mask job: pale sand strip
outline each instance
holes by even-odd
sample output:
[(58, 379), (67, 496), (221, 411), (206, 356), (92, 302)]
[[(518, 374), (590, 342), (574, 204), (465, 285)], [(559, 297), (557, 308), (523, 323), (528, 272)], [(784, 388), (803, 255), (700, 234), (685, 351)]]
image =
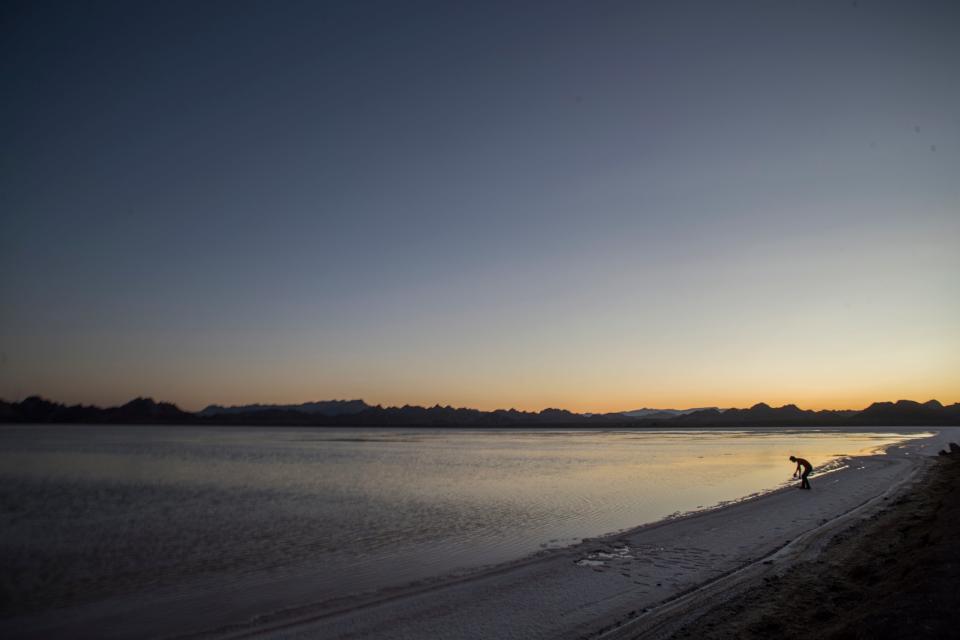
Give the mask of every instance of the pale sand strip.
[[(666, 631), (664, 622), (683, 615), (684, 606), (696, 606), (697, 598), (735, 587), (738, 581), (751, 579), (769, 563), (787, 563), (797, 552), (812, 552), (842, 519), (865, 514), (889, 492), (903, 486), (946, 442), (960, 439), (957, 429), (947, 428), (934, 437), (890, 448), (887, 455), (854, 457), (846, 469), (813, 480), (814, 491), (787, 489), (719, 509), (648, 525), (614, 537), (595, 540), (533, 560), (514, 563), (465, 580), (405, 594), (337, 613), (317, 613), (223, 636), (240, 637), (347, 639), (352, 638), (437, 638), (460, 639), (503, 638), (577, 638), (659, 636)], [(578, 566), (577, 561), (590, 558), (594, 551), (610, 555), (598, 566)]]

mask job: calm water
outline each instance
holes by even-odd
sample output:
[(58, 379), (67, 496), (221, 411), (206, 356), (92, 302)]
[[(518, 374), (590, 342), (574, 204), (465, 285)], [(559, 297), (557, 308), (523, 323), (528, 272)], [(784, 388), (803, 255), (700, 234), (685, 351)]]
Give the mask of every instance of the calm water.
[(837, 466), (837, 458), (919, 435), (918, 431), (876, 433), (865, 431), (643, 431), (389, 430), (349, 429), (0, 426), (0, 563), (4, 567), (2, 611), (5, 615), (127, 592), (266, 584), (305, 585), (297, 599), (316, 602), (525, 556), (544, 548), (559, 546), (780, 486), (794, 471), (786, 457), (796, 452), (819, 466)]

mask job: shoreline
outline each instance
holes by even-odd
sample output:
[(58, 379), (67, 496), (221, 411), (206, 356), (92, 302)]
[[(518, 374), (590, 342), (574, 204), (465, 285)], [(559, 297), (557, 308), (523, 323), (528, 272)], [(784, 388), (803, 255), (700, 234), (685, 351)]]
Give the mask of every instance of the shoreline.
[[(715, 614), (743, 592), (793, 569), (798, 564), (816, 562), (823, 550), (833, 542), (834, 538), (856, 527), (859, 521), (875, 517), (875, 513), (886, 509), (886, 505), (901, 500), (926, 481), (932, 465), (920, 464), (910, 470), (909, 474), (876, 496), (799, 535), (766, 557), (760, 558), (717, 579), (670, 598), (645, 614), (627, 623), (618, 619), (595, 635), (604, 640), (622, 640), (626, 638), (674, 638), (677, 628), (686, 633), (696, 625), (687, 622), (694, 617), (699, 624), (702, 618)], [(712, 628), (716, 624), (707, 620), (706, 625)]]
[[(738, 572), (796, 546), (803, 535), (836, 527), (840, 519), (876, 506), (884, 494), (900, 491), (927, 462), (926, 457), (957, 435), (942, 427), (934, 436), (889, 447), (886, 453), (850, 457), (848, 468), (820, 475), (822, 490), (829, 484), (840, 491), (815, 491), (808, 497), (823, 496), (815, 509), (794, 510), (799, 492), (787, 487), (676, 517), (663, 519), (614, 534), (588, 539), (572, 547), (557, 549), (451, 580), (399, 590), (380, 598), (325, 611), (303, 609), (283, 612), (246, 626), (190, 635), (197, 638), (352, 637), (528, 638), (560, 636), (590, 638), (604, 637), (707, 586), (719, 584)], [(777, 522), (790, 518), (804, 530), (796, 536), (769, 521)]]
[(637, 628), (609, 638), (667, 638), (675, 640), (742, 638), (752, 640), (774, 636), (790, 640), (817, 636), (844, 638), (953, 638), (960, 623), (960, 551), (954, 541), (960, 518), (960, 449), (953, 449), (949, 455), (940, 456), (922, 469), (922, 478), (908, 490), (868, 515), (848, 523), (822, 544), (820, 552), (769, 572), (732, 591), (722, 602), (705, 600), (689, 610), (684, 622), (667, 633), (650, 633)]
[[(815, 492), (798, 492), (788, 485), (588, 539), (572, 546), (548, 549), (509, 562), (485, 566), (365, 594), (292, 607), (277, 594), (256, 589), (212, 591), (206, 608), (184, 603), (177, 617), (195, 622), (178, 632), (165, 622), (174, 601), (164, 597), (110, 599), (82, 611), (63, 611), (61, 616), (42, 615), (12, 629), (16, 637), (55, 637), (69, 629), (71, 637), (142, 637), (145, 629), (153, 629), (158, 637), (209, 638), (270, 637), (346, 638), (360, 634), (370, 638), (596, 637), (622, 626), (781, 550), (792, 541), (785, 528), (788, 520), (810, 531), (877, 497), (877, 487), (890, 487), (903, 477), (903, 472), (923, 465), (916, 453), (933, 450), (949, 429), (940, 428), (938, 435), (882, 447), (897, 451), (849, 457), (836, 469), (812, 476)], [(246, 621), (208, 611), (218, 600), (247, 607), (251, 614)], [(793, 508), (800, 503), (816, 506), (807, 512)]]

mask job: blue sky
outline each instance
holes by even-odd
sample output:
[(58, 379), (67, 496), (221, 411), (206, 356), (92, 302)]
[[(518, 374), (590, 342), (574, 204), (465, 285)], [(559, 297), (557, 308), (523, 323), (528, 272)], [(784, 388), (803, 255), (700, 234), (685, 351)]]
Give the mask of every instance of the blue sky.
[(0, 397), (12, 400), (35, 392), (70, 402), (113, 403), (146, 394), (196, 408), (209, 403), (288, 402), (359, 396), (370, 402), (612, 410), (647, 405), (743, 405), (762, 400), (832, 408), (901, 397), (960, 401), (960, 251), (960, 37), (960, 10), (948, 2), (863, 2), (484, 3), (7, 3), (3, 9), (0, 204)]

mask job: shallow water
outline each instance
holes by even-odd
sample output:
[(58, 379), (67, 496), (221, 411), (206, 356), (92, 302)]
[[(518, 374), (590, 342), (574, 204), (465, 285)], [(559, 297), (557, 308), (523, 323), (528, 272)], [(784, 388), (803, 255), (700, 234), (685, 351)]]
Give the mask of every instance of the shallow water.
[(0, 562), (4, 567), (2, 613), (7, 616), (48, 607), (100, 599), (117, 593), (217, 589), (238, 585), (273, 585), (272, 594), (286, 605), (324, 601), (522, 557), (535, 552), (771, 489), (789, 480), (794, 467), (786, 457), (800, 454), (822, 470), (841, 465), (840, 458), (927, 433), (916, 430), (879, 432), (863, 430), (617, 431), (424, 430), (109, 426), (83, 427), (30, 425), (0, 427)]

